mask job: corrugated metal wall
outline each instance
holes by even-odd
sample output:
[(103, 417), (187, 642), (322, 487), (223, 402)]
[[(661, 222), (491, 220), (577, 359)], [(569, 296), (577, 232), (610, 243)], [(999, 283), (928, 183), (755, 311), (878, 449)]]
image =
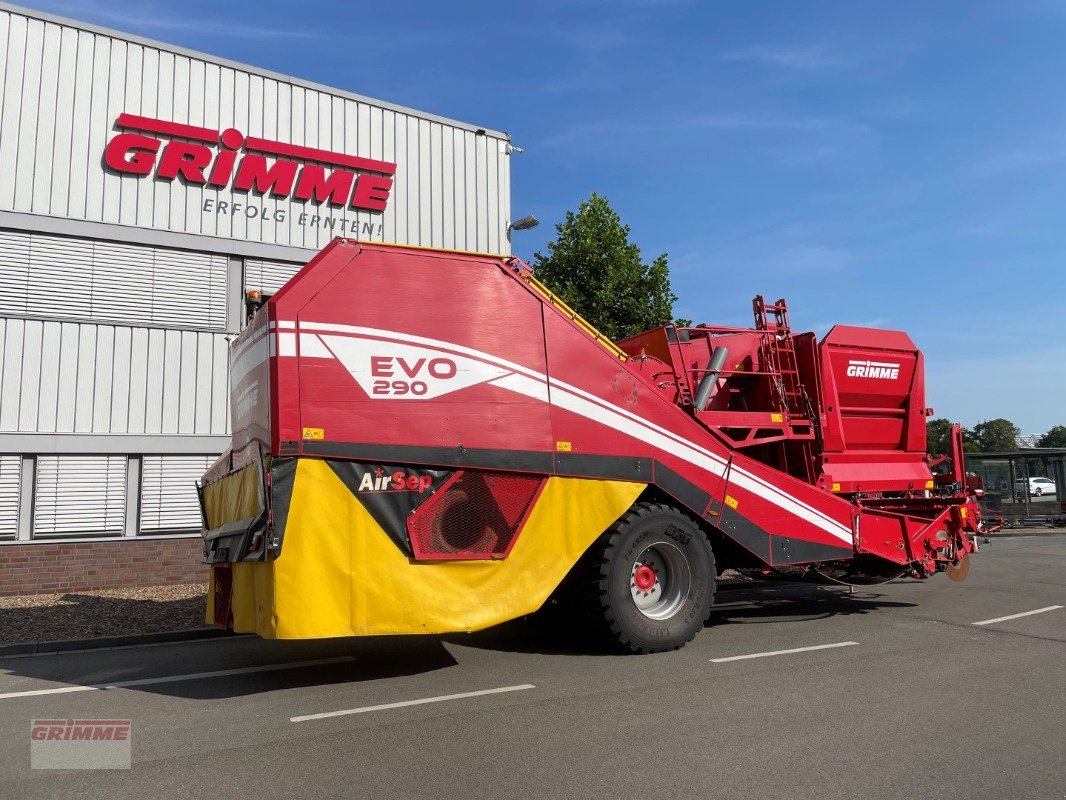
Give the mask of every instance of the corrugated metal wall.
[(32, 518), (22, 523), (26, 533), (35, 538), (181, 532), (200, 527), (194, 484), (215, 456), (138, 456), (136, 449), (151, 444), (153, 436), (223, 436), (229, 432), (228, 389), (227, 296), (241, 287), (229, 287), (229, 258), (214, 254), (19, 231), (0, 231), (0, 314), (19, 316), (0, 316), (0, 433), (57, 434), (61, 451), (63, 434), (130, 435), (132, 460), (125, 455), (32, 455), (32, 488), (23, 486), (22, 454), (0, 455), (0, 539), (13, 539), (20, 533), (20, 496), (33, 488)]
[(25, 432), (220, 435), (228, 433), (227, 341), (224, 334), (121, 326), (0, 318), (0, 431)]
[[(506, 140), (389, 108), (132, 41), (0, 10), (0, 50), (6, 53), (0, 103), (0, 209), (318, 249), (341, 231), (313, 217), (324, 216), (358, 223), (360, 239), (505, 253), (509, 203), (509, 158)], [(116, 175), (106, 170), (101, 159), (118, 115), (123, 112), (221, 130), (230, 127), (254, 136), (398, 163), (391, 199), (384, 213), (363, 212), (184, 184), (146, 176)], [(204, 199), (238, 200), (271, 211), (267, 221), (261, 211), (224, 214), (204, 210)], [(274, 210), (284, 211), (284, 221), (277, 221)]]
[[(226, 338), (227, 259), (211, 254), (0, 230), (0, 313), (18, 313), (31, 318), (0, 318), (0, 432), (222, 435), (228, 433), (228, 348)], [(93, 322), (120, 319), (132, 324), (120, 325)], [(56, 321), (56, 316), (78, 321)]]

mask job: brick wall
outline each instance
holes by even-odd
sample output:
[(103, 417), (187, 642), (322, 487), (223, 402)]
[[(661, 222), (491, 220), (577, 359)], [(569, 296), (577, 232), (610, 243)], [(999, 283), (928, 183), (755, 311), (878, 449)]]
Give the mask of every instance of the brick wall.
[(209, 567), (200, 563), (202, 559), (201, 537), (197, 537), (136, 539), (117, 541), (8, 544), (0, 546), (0, 595), (39, 594), (95, 589), (132, 587), (208, 581)]

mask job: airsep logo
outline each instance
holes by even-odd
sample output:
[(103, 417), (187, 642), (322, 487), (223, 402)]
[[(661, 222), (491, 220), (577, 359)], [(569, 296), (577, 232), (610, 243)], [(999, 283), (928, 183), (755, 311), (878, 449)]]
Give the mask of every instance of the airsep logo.
[(860, 377), (887, 380), (893, 380), (898, 378), (900, 365), (896, 363), (877, 362), (862, 360), (850, 360), (846, 372), (848, 377)]
[(421, 494), (429, 490), (434, 479), (428, 475), (409, 474), (401, 469), (391, 473), (379, 466), (373, 473), (368, 472), (363, 475), (358, 488), (358, 492), (387, 492), (416, 491)]

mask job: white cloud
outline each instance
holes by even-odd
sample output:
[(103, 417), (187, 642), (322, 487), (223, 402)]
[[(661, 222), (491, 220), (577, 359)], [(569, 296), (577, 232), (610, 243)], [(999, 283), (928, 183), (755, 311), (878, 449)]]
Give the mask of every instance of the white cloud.
[(1023, 147), (991, 155), (971, 166), (970, 173), (983, 178), (993, 177), (1013, 172), (1035, 168), (1066, 161), (1066, 147), (1036, 148), (1027, 148)]
[(850, 120), (830, 117), (753, 115), (740, 112), (728, 113), (672, 113), (668, 111), (649, 115), (641, 122), (634, 122), (632, 118), (618, 119), (602, 119), (579, 122), (545, 138), (538, 144), (543, 148), (566, 147), (583, 144), (597, 151), (606, 142), (616, 142), (636, 136), (667, 135), (681, 131), (768, 131), (823, 132), (836, 135), (852, 134), (869, 135), (870, 129), (866, 126)]
[(819, 245), (801, 245), (791, 247), (769, 258), (769, 265), (777, 270), (802, 273), (823, 272), (833, 272), (843, 270), (854, 262), (854, 255), (845, 249)]
[(723, 60), (732, 61), (748, 61), (795, 70), (805, 71), (839, 67), (844, 65), (844, 60), (840, 54), (821, 44), (810, 45), (788, 46), (757, 45), (730, 52), (723, 56)]
[(825, 42), (770, 44), (755, 44), (730, 51), (721, 56), (723, 61), (744, 62), (759, 65), (772, 69), (797, 73), (836, 72), (848, 71), (867, 75), (895, 69), (905, 62), (917, 48), (916, 43), (896, 40), (889, 44), (872, 47), (867, 40), (861, 43)]
[(867, 318), (853, 318), (844, 317), (830, 321), (822, 321), (809, 326), (820, 337), (826, 334), (832, 328), (836, 325), (845, 325), (859, 327), (889, 329), (895, 329), (891, 321), (883, 317)]
[(625, 46), (631, 41), (629, 36), (619, 30), (608, 27), (585, 27), (583, 28), (568, 28), (556, 30), (553, 35), (565, 44), (587, 57), (596, 57), (608, 51)]
[(213, 20), (200, 17), (176, 15), (160, 8), (152, 3), (144, 3), (135, 10), (124, 9), (91, 0), (70, 0), (49, 5), (49, 9), (56, 13), (82, 19), (89, 19), (108, 24), (113, 24), (124, 30), (135, 29), (153, 31), (187, 31), (233, 37), (259, 39), (274, 38), (319, 39), (336, 38), (332, 32), (324, 30), (310, 30), (293, 27), (273, 27), (229, 21)]

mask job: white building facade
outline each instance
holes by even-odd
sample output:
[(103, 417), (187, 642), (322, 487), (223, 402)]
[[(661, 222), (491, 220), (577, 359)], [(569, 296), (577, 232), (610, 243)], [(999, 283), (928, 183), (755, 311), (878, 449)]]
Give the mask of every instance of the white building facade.
[(508, 253), (510, 143), (507, 135), (124, 34), (0, 3), (0, 348), (0, 543), (190, 534), (201, 527), (193, 482), (228, 444), (227, 344), (243, 325), (246, 292), (272, 293), (333, 236), (481, 252)]

